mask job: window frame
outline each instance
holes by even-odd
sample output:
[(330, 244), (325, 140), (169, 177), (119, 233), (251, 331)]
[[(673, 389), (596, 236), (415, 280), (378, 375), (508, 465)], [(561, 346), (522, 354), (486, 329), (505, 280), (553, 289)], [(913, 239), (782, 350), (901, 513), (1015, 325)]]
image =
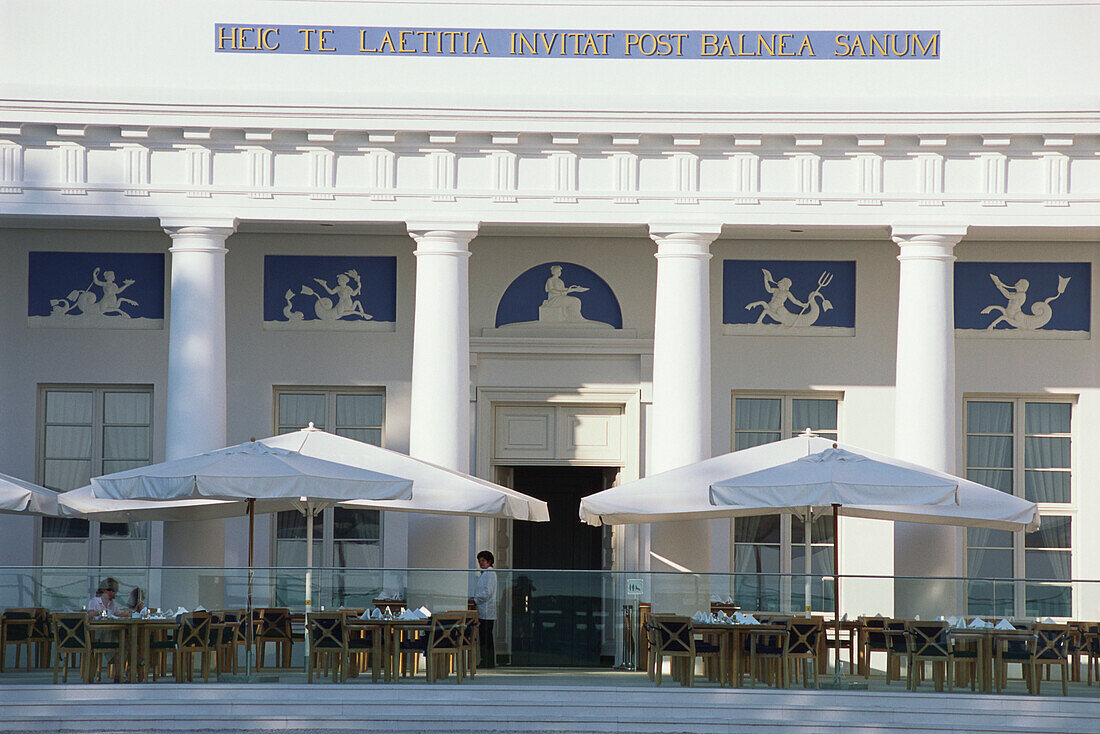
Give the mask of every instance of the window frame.
[[(737, 399), (777, 399), (781, 401), (779, 436), (781, 440), (799, 435), (806, 429), (793, 426), (793, 402), (801, 399), (832, 401), (836, 402), (836, 433), (838, 442), (843, 423), (844, 390), (731, 390), (730, 438), (730, 451), (736, 451), (737, 433)], [(803, 573), (803, 569), (792, 569), (793, 545), (792, 515), (776, 513), (780, 515), (780, 530), (779, 557), (781, 574)], [(786, 611), (803, 611), (801, 584), (794, 584), (798, 589), (792, 589), (791, 576), (781, 578), (780, 600)], [(735, 518), (731, 518), (729, 525), (729, 562), (732, 574), (736, 568), (736, 551), (738, 543), (736, 536)], [(826, 544), (814, 539), (812, 543), (811, 555), (814, 549)], [(772, 545), (753, 543), (741, 543), (741, 545)], [(793, 603), (796, 596), (799, 603)]]
[[(273, 433), (278, 436), (283, 429), (298, 430), (293, 424), (280, 422), (279, 398), (283, 395), (322, 395), (325, 399), (325, 423), (323, 430), (334, 432), (331, 423), (335, 420), (337, 397), (341, 395), (378, 395), (382, 400), (379, 447), (385, 447), (386, 429), (386, 389), (381, 386), (359, 386), (273, 385), (272, 419)], [(324, 568), (335, 567), (337, 541), (334, 537), (334, 508), (323, 509), (320, 515), (322, 529), (320, 558), (314, 553), (314, 566)], [(271, 557), (273, 566), (278, 566), (278, 513), (272, 513), (270, 518), (271, 528)], [(378, 545), (380, 554), (384, 544), (384, 525), (380, 510), (378, 528)]]
[[(90, 459), (92, 466), (90, 476), (99, 476), (104, 473), (103, 436), (106, 427), (104, 414), (106, 393), (137, 393), (149, 395), (149, 463), (154, 463), (156, 442), (155, 389), (154, 384), (130, 383), (37, 383), (36, 390), (35, 481), (45, 487), (47, 395), (51, 392), (78, 392), (93, 394)], [(90, 520), (87, 537), (73, 540), (83, 542), (86, 548), (85, 558), (87, 567), (101, 566), (103, 536), (100, 521)], [(34, 564), (40, 566), (44, 564), (43, 540), (43, 518), (36, 516), (34, 526)], [(152, 562), (152, 530), (147, 520), (144, 530), (146, 565)], [(124, 523), (130, 526), (137, 523)]]
[[(1076, 551), (1079, 547), (1078, 496), (1079, 443), (1077, 426), (1078, 420), (1078, 394), (1033, 394), (967, 393), (962, 396), (962, 423), (961, 462), (964, 477), (970, 472), (968, 452), (968, 407), (971, 402), (1012, 403), (1012, 495), (1026, 499), (1025, 486), (1026, 479), (1025, 450), (1026, 437), (1031, 434), (1026, 433), (1026, 406), (1030, 403), (1070, 405), (1070, 423), (1068, 435), (1070, 442), (1070, 502), (1036, 502), (1040, 517), (1068, 517), (1070, 522), (1070, 580), (1064, 583), (1070, 590), (1070, 617), (1076, 615), (1079, 596), (1073, 592), (1072, 579), (1077, 578), (1078, 555)], [(1024, 531), (1014, 531), (1012, 535), (1013, 610), (1016, 616), (1027, 617), (1027, 592), (1029, 585), (1054, 585), (1053, 581), (1030, 581), (1026, 574), (1026, 540)], [(969, 557), (971, 549), (968, 537), (964, 533), (963, 548), (964, 576), (969, 579)]]

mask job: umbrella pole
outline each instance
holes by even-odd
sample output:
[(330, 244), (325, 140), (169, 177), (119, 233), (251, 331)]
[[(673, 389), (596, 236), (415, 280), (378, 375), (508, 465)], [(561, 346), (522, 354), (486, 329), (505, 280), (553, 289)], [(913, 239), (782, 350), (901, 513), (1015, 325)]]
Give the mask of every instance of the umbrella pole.
[(311, 612), (312, 602), (312, 580), (313, 546), (314, 529), (313, 524), (314, 511), (312, 503), (307, 503), (303, 510), (306, 517), (306, 537), (307, 541), (305, 587), (305, 624), (304, 645), (306, 665), (308, 669), (310, 655), (309, 624), (308, 617)]
[(804, 611), (807, 618), (811, 617), (811, 585), (812, 563), (811, 559), (812, 541), (812, 509), (807, 507), (805, 518), (804, 533), (805, 554), (804, 563)]
[(835, 645), (834, 660), (834, 684), (839, 688), (840, 682), (840, 656), (841, 634), (840, 601), (839, 547), (839, 522), (840, 504), (833, 504), (833, 554), (834, 576), (834, 620), (835, 628), (834, 641)]
[(254, 572), (253, 565), (254, 513), (255, 498), (249, 498), (247, 502), (249, 522), (248, 537), (248, 575), (247, 582), (246, 633), (246, 678), (251, 679), (251, 656), (253, 641), (254, 627), (252, 617), (253, 595), (253, 576)]

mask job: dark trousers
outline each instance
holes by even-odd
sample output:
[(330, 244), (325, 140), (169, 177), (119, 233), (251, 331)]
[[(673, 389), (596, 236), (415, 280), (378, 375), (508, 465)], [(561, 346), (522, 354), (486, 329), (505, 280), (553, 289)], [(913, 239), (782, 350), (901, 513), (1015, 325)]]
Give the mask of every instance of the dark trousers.
[(488, 668), (495, 668), (494, 620), (480, 619), (478, 632), (479, 636), (479, 667)]

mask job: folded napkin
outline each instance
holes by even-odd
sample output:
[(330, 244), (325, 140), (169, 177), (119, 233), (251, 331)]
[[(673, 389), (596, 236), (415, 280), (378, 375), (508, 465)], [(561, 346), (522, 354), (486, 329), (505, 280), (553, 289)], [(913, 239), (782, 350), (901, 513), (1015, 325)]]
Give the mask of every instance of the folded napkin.
[(421, 606), (416, 610), (421, 616), (421, 618), (426, 619), (432, 617), (432, 612), (425, 606)]
[(208, 611), (204, 606), (200, 605), (193, 611), (198, 612), (204, 612)]
[(697, 611), (691, 618), (692, 621), (696, 623), (706, 623), (706, 616), (702, 611)]
[(370, 612), (370, 619), (382, 619), (383, 617), (381, 610), (376, 607)]
[(920, 616), (921, 615), (918, 614), (914, 615), (914, 621), (920, 621)]
[(972, 621), (968, 626), (968, 628), (973, 629), (985, 629), (993, 626), (992, 625), (983, 621), (980, 617), (975, 617)]
[(1055, 623), (1053, 619), (1051, 617), (1047, 617), (1042, 620), (1042, 623), (1047, 624), (1053, 624)]
[(945, 619), (943, 615), (939, 615), (936, 617), (936, 621), (945, 621)]
[(735, 615), (735, 619), (737, 623), (742, 624), (756, 625), (761, 623), (751, 614), (742, 614), (738, 611)]
[(176, 616), (180, 615), (187, 614), (189, 613), (187, 609), (183, 606), (179, 606), (175, 613)]
[(847, 621), (848, 619), (848, 614), (846, 613), (844, 613), (841, 618), (841, 621)]
[(1002, 618), (995, 626), (995, 629), (1000, 630), (1015, 630), (1015, 628), (1006, 618)]

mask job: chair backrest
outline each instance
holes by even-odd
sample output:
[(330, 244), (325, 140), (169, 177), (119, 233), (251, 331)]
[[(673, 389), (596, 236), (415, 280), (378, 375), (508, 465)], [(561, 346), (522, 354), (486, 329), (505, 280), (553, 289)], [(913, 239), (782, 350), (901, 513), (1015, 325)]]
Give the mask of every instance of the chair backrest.
[(192, 648), (196, 649), (207, 648), (211, 647), (212, 615), (208, 612), (193, 612), (186, 614), (180, 615), (178, 622), (178, 629), (176, 643), (179, 649)]
[(5, 629), (5, 637), (8, 642), (20, 642), (28, 640), (34, 637), (36, 622), (36, 609), (12, 608), (5, 611), (0, 617)]
[(787, 623), (788, 634), (786, 638), (787, 653), (797, 655), (816, 655), (823, 630), (822, 620), (790, 619)]
[(33, 639), (48, 640), (52, 638), (51, 614), (46, 608), (39, 607), (34, 609), (35, 615), (35, 626), (32, 635)]
[(947, 634), (948, 626), (947, 621), (910, 621), (905, 624), (905, 630), (909, 633), (909, 652), (915, 656), (945, 658), (949, 657), (949, 650)]
[(344, 649), (347, 645), (345, 619), (346, 615), (341, 611), (311, 613), (308, 617), (308, 625), (310, 644), (311, 649), (318, 650)]
[(242, 639), (242, 633), (244, 613), (238, 610), (224, 610), (212, 612), (212, 622), (216, 629), (213, 639), (220, 645), (230, 645)]
[(428, 652), (443, 650), (458, 650), (462, 648), (464, 639), (467, 616), (467, 612), (463, 611), (438, 612), (432, 616), (427, 647)]
[(87, 621), (87, 614), (83, 612), (53, 614), (54, 634), (55, 645), (58, 653), (67, 652), (85, 652), (91, 649), (91, 641)]
[(694, 631), (690, 620), (687, 616), (656, 614), (652, 614), (648, 616), (653, 627), (656, 650), (662, 654), (689, 654), (694, 655)]
[(289, 608), (264, 608), (254, 610), (254, 615), (257, 622), (256, 637), (266, 641), (292, 641), (291, 626), (291, 614)]
[(1034, 631), (1036, 635), (1034, 658), (1038, 659), (1051, 660), (1064, 660), (1068, 659), (1068, 653), (1070, 632), (1068, 627), (1062, 625), (1044, 624), (1036, 624)]
[(467, 610), (465, 613), (465, 622), (463, 630), (463, 644), (468, 647), (473, 646), (479, 631), (480, 626), (479, 613), (475, 610)]
[(868, 646), (873, 649), (885, 650), (886, 644), (886, 638), (885, 631), (887, 618), (881, 617), (860, 617), (859, 620), (864, 630), (864, 638)]

